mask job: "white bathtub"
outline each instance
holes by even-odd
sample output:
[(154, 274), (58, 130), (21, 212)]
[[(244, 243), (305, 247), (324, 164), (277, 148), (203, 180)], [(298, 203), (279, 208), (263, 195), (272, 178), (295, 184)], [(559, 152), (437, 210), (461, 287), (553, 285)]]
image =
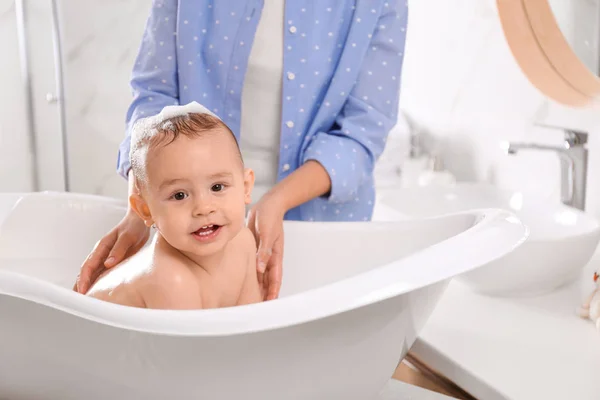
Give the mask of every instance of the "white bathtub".
[(114, 398), (141, 399), (375, 399), (416, 338), (450, 279), (509, 253), (525, 239), (527, 229), (508, 212), (497, 210), (474, 211), (415, 221), (397, 221), (362, 223), (285, 223), (286, 244), (281, 298), (275, 301), (226, 309), (185, 311), (147, 310), (118, 306), (74, 293), (70, 290), (81, 263), (95, 242), (121, 218), (125, 210), (120, 202), (84, 195), (41, 193), (24, 196), (14, 209), (9, 195), (0, 195), (0, 249), (0, 398), (21, 399), (103, 399)]

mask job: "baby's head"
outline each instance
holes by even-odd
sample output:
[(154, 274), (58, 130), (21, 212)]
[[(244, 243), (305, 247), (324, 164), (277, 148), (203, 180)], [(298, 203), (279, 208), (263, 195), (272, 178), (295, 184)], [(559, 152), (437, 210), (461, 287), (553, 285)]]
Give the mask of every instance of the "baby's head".
[(197, 108), (191, 108), (189, 113), (182, 107), (168, 107), (159, 115), (139, 121), (132, 131), (131, 162), (138, 193), (131, 196), (130, 203), (133, 209), (149, 226), (153, 224), (170, 245), (181, 251), (201, 256), (208, 255), (220, 250), (244, 228), (246, 206), (251, 200), (250, 196), (254, 181), (253, 171), (245, 168), (236, 138), (226, 125), (218, 118), (196, 103)]

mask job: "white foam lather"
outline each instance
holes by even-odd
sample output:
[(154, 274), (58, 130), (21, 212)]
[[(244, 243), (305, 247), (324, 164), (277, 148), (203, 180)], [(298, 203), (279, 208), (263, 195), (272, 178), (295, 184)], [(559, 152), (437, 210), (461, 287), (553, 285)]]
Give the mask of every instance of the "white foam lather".
[[(203, 114), (207, 114), (221, 120), (217, 115), (204, 106), (194, 101), (184, 105), (170, 105), (163, 108), (160, 113), (152, 116), (139, 119), (134, 125), (131, 135), (131, 143), (132, 147), (142, 139), (155, 135), (158, 131), (157, 127), (158, 127), (160, 123), (166, 121), (165, 124), (168, 124), (170, 119), (180, 116), (188, 115), (192, 113)], [(163, 130), (169, 128), (169, 125), (162, 125)]]

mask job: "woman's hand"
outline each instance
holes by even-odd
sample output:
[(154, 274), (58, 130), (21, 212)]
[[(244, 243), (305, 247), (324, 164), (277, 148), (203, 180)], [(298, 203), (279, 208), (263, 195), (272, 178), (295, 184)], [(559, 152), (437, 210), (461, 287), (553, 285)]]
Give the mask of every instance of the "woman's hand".
[(132, 210), (128, 210), (128, 212), (115, 228), (114, 228), (98, 242), (82, 266), (73, 289), (80, 293), (85, 294), (101, 273), (138, 252), (144, 245), (149, 237), (150, 229), (145, 225), (143, 220)]
[(323, 166), (315, 160), (309, 160), (288, 176), (275, 185), (251, 210), (248, 219), (248, 226), (254, 234), (258, 244), (257, 265), (259, 281), (267, 293), (266, 299), (270, 300), (278, 297), (282, 281), (282, 268), (284, 241), (283, 220), (286, 212), (318, 196), (326, 195), (331, 189), (331, 179)]
[(254, 235), (258, 246), (257, 257), (257, 267), (259, 282), (261, 286), (262, 292), (266, 294), (264, 300), (272, 300), (278, 297), (282, 279), (283, 243), (284, 245), (283, 222), (283, 218), (286, 211), (281, 201), (278, 199), (276, 194), (266, 194), (250, 211), (248, 219), (248, 227)]

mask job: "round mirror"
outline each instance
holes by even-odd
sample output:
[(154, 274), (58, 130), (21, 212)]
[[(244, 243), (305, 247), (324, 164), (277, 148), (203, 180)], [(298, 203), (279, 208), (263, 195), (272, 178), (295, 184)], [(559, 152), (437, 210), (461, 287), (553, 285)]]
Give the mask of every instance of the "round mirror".
[(497, 0), (498, 9), (504, 33), (510, 48), (517, 62), (530, 81), (547, 96), (564, 105), (579, 107), (598, 105), (600, 97), (600, 0)]
[(575, 54), (591, 72), (598, 76), (598, 61), (599, 31), (600, 12), (599, 7), (600, 0), (548, 0), (552, 13), (563, 36)]

